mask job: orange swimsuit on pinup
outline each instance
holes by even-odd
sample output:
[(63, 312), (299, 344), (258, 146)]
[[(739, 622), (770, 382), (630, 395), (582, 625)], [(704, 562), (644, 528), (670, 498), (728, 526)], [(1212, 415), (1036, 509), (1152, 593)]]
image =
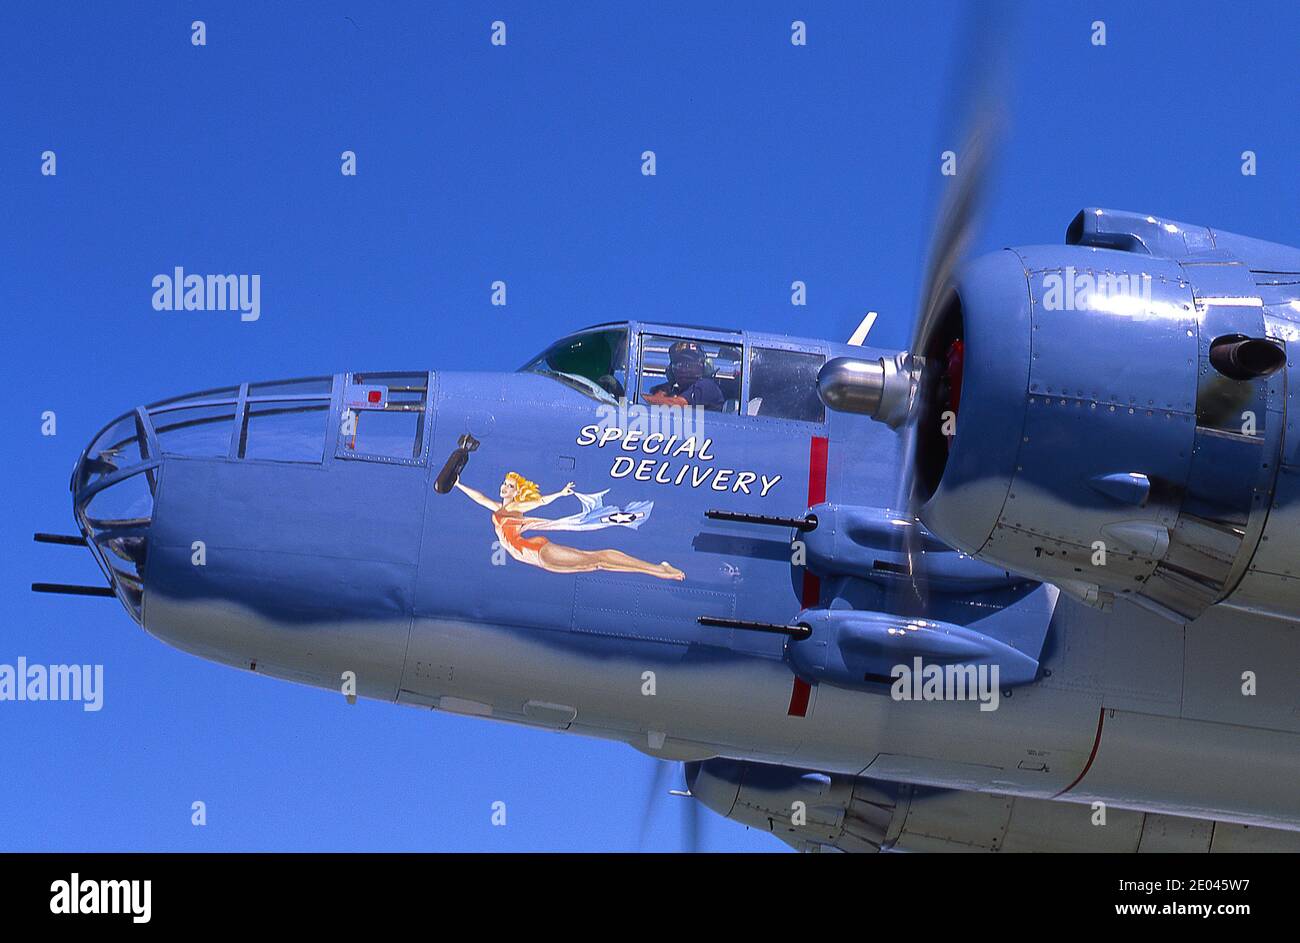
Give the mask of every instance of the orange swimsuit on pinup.
[(492, 513), (493, 524), (501, 544), (513, 558), (521, 562), (535, 566), (540, 564), (539, 552), (549, 541), (543, 536), (523, 537), (521, 530), (528, 520), (516, 514), (499, 509)]

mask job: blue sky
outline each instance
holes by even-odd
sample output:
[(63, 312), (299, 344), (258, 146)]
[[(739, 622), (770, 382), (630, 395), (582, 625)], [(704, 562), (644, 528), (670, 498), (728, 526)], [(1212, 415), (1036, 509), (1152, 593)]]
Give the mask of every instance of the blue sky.
[[(234, 671), (181, 654), (144, 635), (115, 602), (31, 595), (30, 581), (93, 581), (98, 573), (86, 552), (31, 544), (32, 531), (72, 529), (67, 479), (77, 452), (106, 419), (141, 402), (230, 383), (353, 369), (512, 369), (574, 326), (635, 316), (846, 338), (868, 308), (880, 312), (873, 343), (905, 345), (949, 132), (942, 113), (960, 87), (955, 3), (676, 3), (234, 4), (8, 4), (0, 12), (0, 288), (4, 295), (12, 409), (0, 470), (8, 510), (0, 553), (7, 597), (0, 662), (104, 664), (105, 707), (0, 702), (0, 849), (615, 850), (636, 848), (653, 763), (627, 747), (370, 702), (349, 707), (336, 695)], [(1071, 217), (1086, 204), (1138, 210), (1293, 244), (1300, 243), (1295, 3), (1025, 3), (1012, 44), (1012, 123), (981, 246), (1059, 242)], [(174, 269), (261, 274), (261, 319), (247, 324), (231, 313), (153, 311), (151, 278)], [(707, 850), (781, 850), (780, 843), (703, 813)], [(679, 799), (660, 801), (647, 848), (676, 848)], [(807, 308), (788, 304), (794, 278), (808, 284)], [(490, 825), (490, 803), (508, 802), (508, 826)], [(492, 307), (489, 285), (507, 281), (509, 305)], [(808, 46), (789, 43), (793, 19), (807, 21)], [(209, 825), (190, 826), (192, 801), (207, 802)], [(507, 46), (488, 43), (492, 20), (507, 22)], [(357, 176), (340, 175), (341, 151), (357, 153)], [(1258, 175), (1241, 175), (1241, 151), (1257, 152)], [(40, 435), (42, 411), (56, 411), (58, 435)], [(644, 149), (657, 152), (657, 176), (639, 173)], [(206, 22), (207, 46), (190, 45), (193, 19)], [(1107, 46), (1090, 44), (1092, 21), (1106, 21)], [(40, 175), (44, 150), (57, 154), (57, 176)]]

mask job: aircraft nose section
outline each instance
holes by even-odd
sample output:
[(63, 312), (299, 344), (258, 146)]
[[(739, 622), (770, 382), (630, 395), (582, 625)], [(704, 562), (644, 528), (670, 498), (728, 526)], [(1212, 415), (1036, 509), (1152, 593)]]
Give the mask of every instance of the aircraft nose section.
[(153, 518), (154, 500), (161, 461), (155, 449), (150, 449), (147, 420), (141, 409), (116, 418), (99, 432), (82, 453), (72, 474), (73, 513), (89, 548), (127, 610), (142, 626), (150, 527)]

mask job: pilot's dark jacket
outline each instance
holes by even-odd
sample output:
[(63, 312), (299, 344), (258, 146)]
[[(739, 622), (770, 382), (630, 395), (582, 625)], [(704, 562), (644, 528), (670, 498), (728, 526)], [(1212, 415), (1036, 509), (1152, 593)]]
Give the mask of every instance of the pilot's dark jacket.
[(725, 398), (718, 383), (710, 377), (703, 377), (681, 389), (675, 384), (668, 383), (660, 384), (652, 388), (651, 393), (683, 397), (689, 405), (702, 407), (708, 410), (721, 410), (725, 402)]

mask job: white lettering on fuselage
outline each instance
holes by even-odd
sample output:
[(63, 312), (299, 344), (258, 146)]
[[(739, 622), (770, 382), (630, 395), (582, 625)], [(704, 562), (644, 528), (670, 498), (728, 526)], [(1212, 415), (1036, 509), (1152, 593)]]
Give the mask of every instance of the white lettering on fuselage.
[(712, 438), (693, 435), (680, 436), (656, 432), (645, 434), (641, 431), (592, 424), (581, 428), (575, 443), (583, 447), (606, 448), (653, 457), (641, 458), (621, 454), (614, 457), (609, 473), (612, 478), (623, 478), (666, 485), (705, 488), (720, 492), (751, 494), (764, 498), (783, 477), (779, 474), (769, 475), (761, 472), (716, 467)]

